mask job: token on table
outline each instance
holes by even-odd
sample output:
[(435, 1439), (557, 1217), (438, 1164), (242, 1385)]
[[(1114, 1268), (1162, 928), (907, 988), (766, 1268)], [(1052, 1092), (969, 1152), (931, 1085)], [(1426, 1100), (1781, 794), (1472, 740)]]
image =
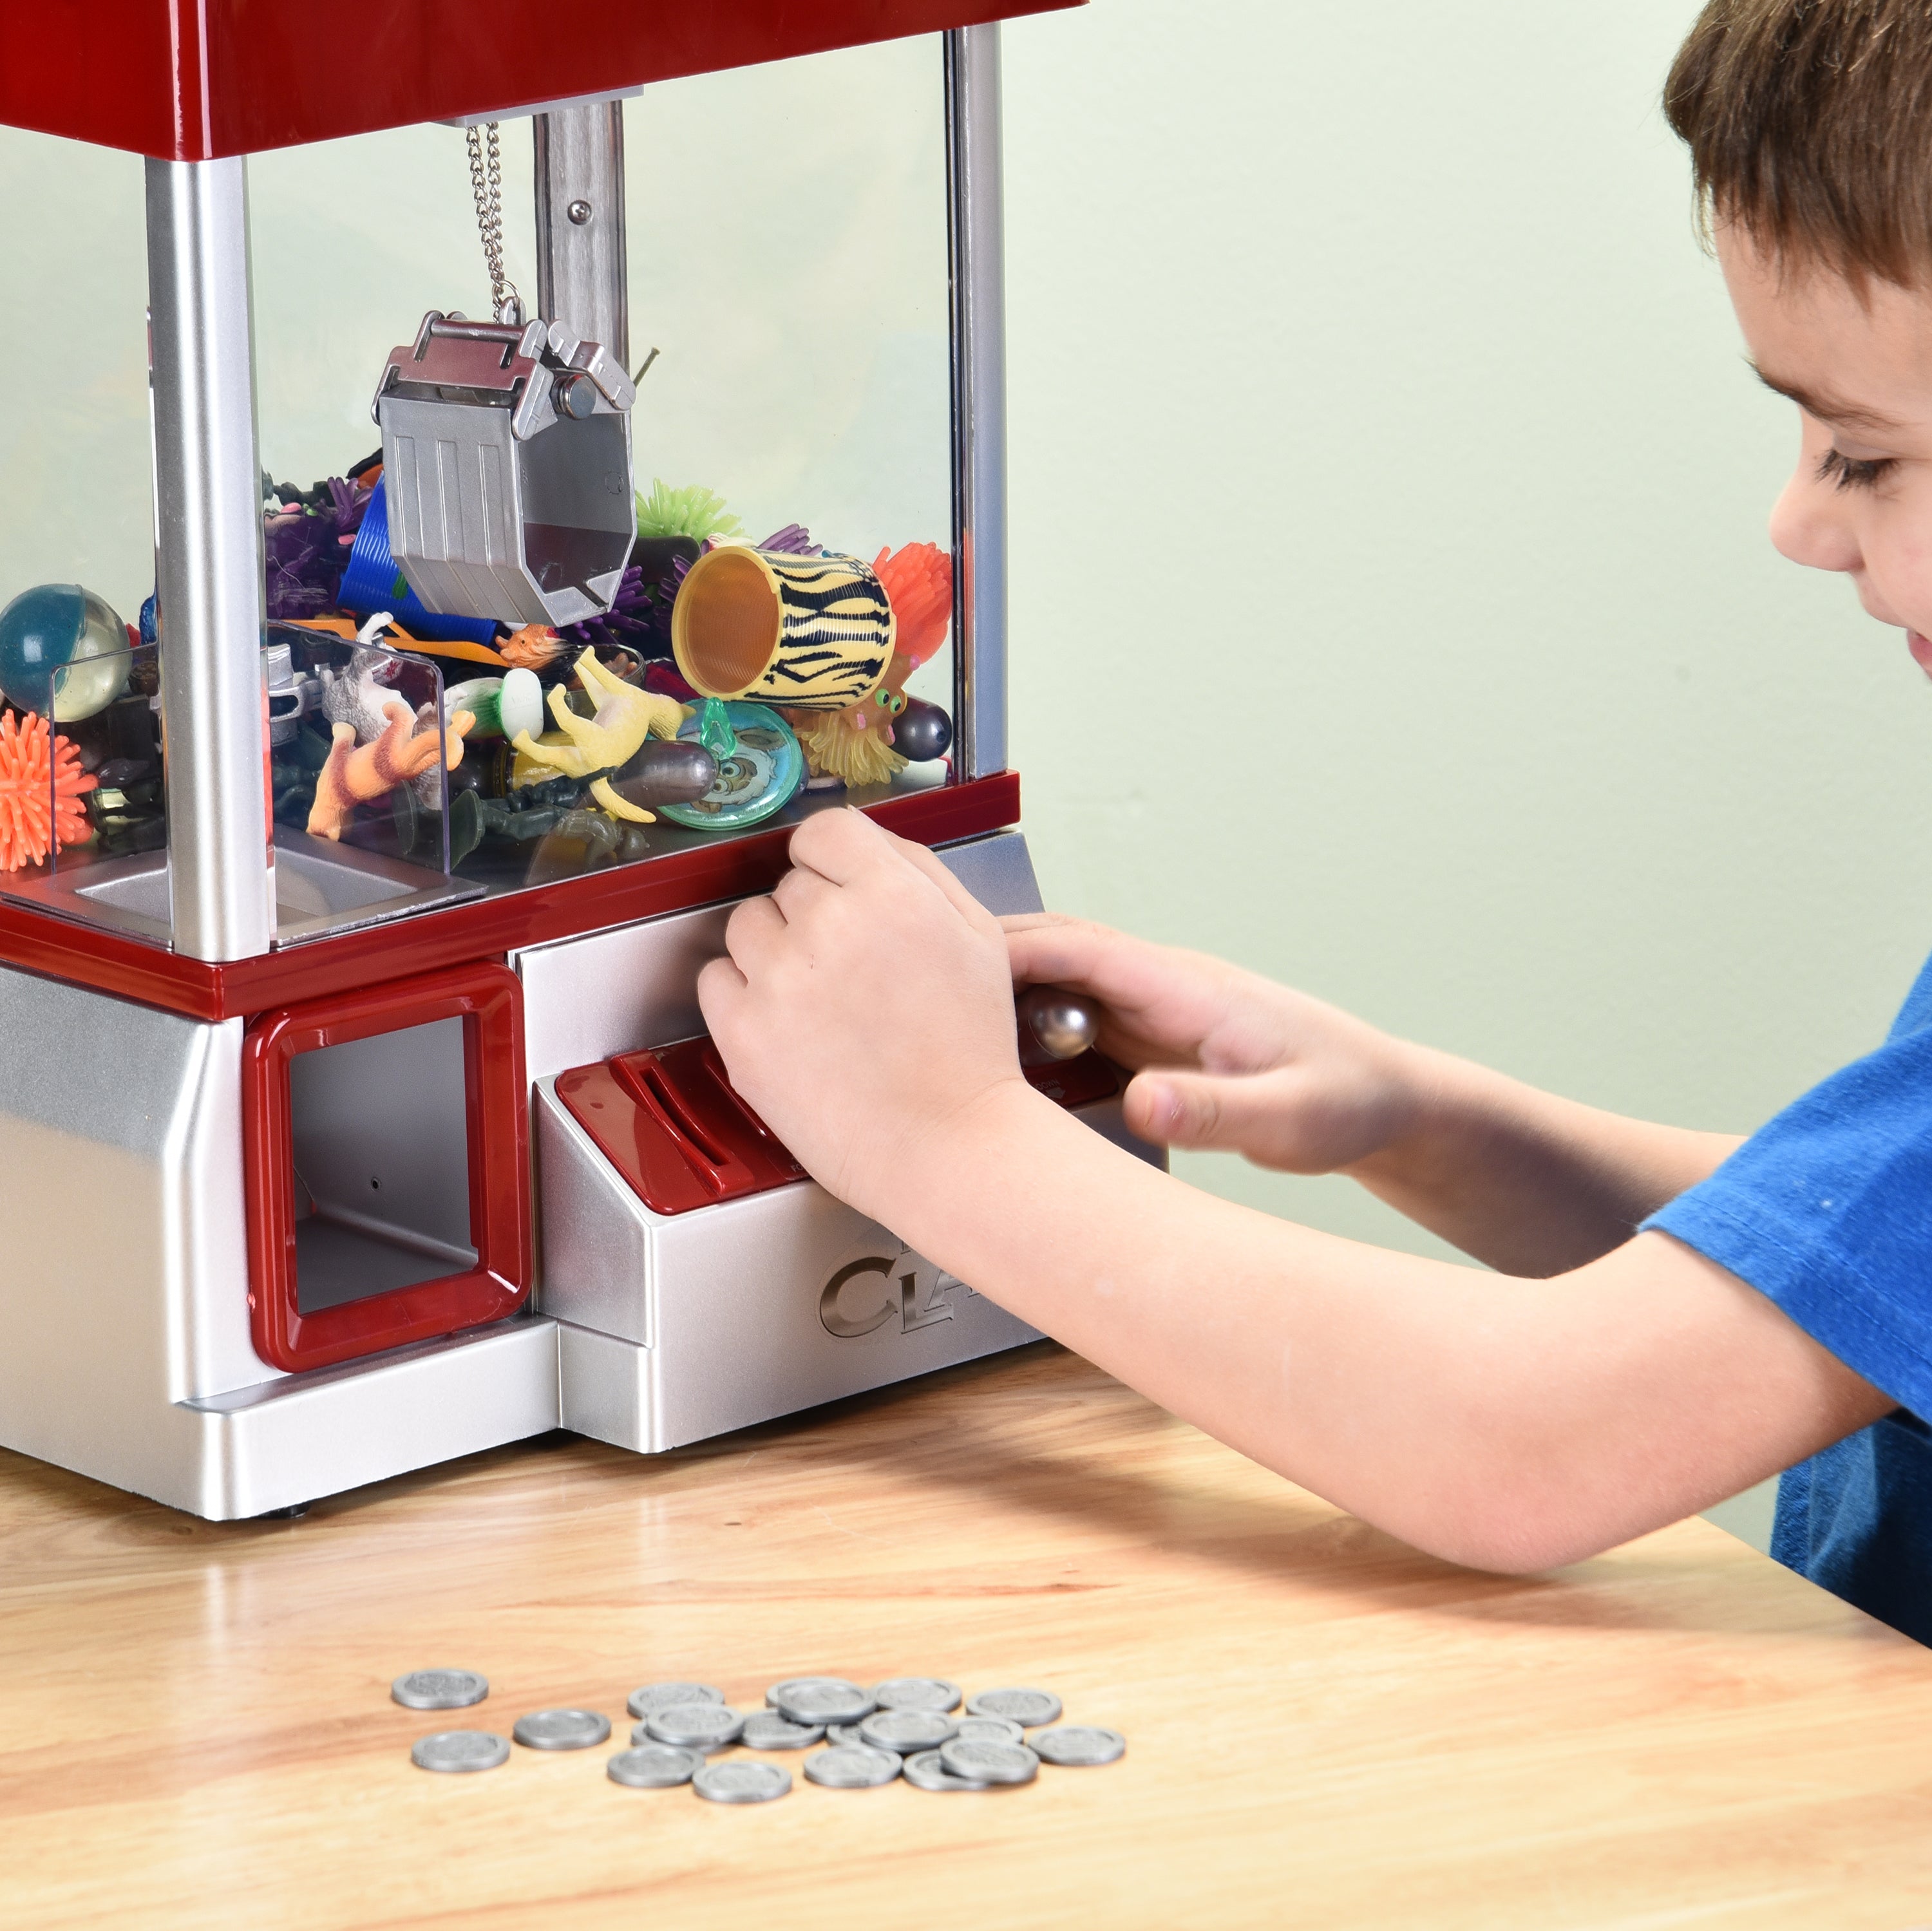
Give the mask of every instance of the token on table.
[(1112, 1762), (1124, 1755), (1126, 1741), (1119, 1732), (1097, 1726), (1061, 1726), (1036, 1732), (1030, 1740), (1030, 1747), (1046, 1763), (1066, 1767), (1096, 1766)]
[(1050, 1693), (1033, 1688), (1001, 1688), (981, 1692), (968, 1699), (966, 1708), (970, 1714), (1004, 1717), (1029, 1728), (1057, 1722), (1063, 1711), (1060, 1699)]
[(939, 1750), (916, 1753), (904, 1759), (902, 1774), (906, 1782), (922, 1790), (938, 1792), (984, 1792), (999, 1787), (991, 1783), (956, 1776), (945, 1768)]
[(627, 1708), (632, 1718), (644, 1719), (662, 1710), (698, 1702), (724, 1703), (726, 1699), (722, 1690), (711, 1686), (692, 1683), (664, 1682), (644, 1685), (632, 1692), (627, 1700)]
[(708, 1763), (692, 1774), (692, 1786), (699, 1796), (716, 1803), (749, 1804), (772, 1801), (790, 1792), (794, 1782), (790, 1771), (764, 1761), (740, 1759), (719, 1763)]
[(859, 1723), (834, 1723), (826, 1726), (826, 1735), (830, 1744), (838, 1746), (853, 1746), (863, 1744)]
[(800, 1678), (776, 1684), (767, 1692), (766, 1702), (791, 1721), (808, 1725), (859, 1722), (876, 1707), (870, 1692), (847, 1680), (832, 1678)]
[(446, 1773), (471, 1772), (496, 1768), (507, 1761), (511, 1753), (509, 1741), (495, 1733), (460, 1730), (438, 1733), (419, 1739), (411, 1750), (411, 1760), (417, 1767), (429, 1771)]
[(413, 1672), (398, 1678), (392, 1684), (392, 1699), (398, 1704), (410, 1709), (431, 1711), (468, 1708), (483, 1702), (488, 1695), (488, 1681), (479, 1674), (462, 1669), (435, 1669)]
[(606, 1741), (610, 1734), (610, 1720), (599, 1713), (577, 1709), (552, 1709), (527, 1714), (517, 1720), (512, 1733), (518, 1744), (542, 1750), (572, 1750), (593, 1747)]
[(807, 1780), (829, 1788), (850, 1789), (879, 1787), (897, 1780), (902, 1772), (902, 1758), (892, 1750), (860, 1744), (835, 1747), (819, 1751), (806, 1759), (802, 1768)]
[(673, 1707), (653, 1714), (646, 1720), (645, 1727), (651, 1739), (660, 1743), (697, 1749), (707, 1753), (722, 1750), (739, 1740), (745, 1719), (728, 1705), (700, 1702)]
[(748, 1749), (764, 1750), (785, 1750), (808, 1748), (822, 1741), (825, 1733), (823, 1726), (796, 1724), (773, 1709), (750, 1713), (744, 1719), (740, 1741)]
[(957, 1734), (957, 1725), (950, 1716), (935, 1710), (902, 1708), (880, 1710), (863, 1719), (858, 1729), (862, 1744), (901, 1755), (939, 1747)]
[(1040, 1759), (1027, 1745), (1002, 1742), (954, 1740), (939, 1747), (942, 1765), (955, 1776), (992, 1783), (1015, 1784), (1031, 1782), (1037, 1775)]
[(956, 1734), (960, 1738), (1018, 1743), (1024, 1741), (1024, 1733), (1020, 1724), (1008, 1718), (984, 1716), (964, 1716), (956, 1720)]
[(704, 1756), (695, 1750), (647, 1742), (614, 1756), (607, 1765), (608, 1775), (614, 1782), (633, 1788), (669, 1788), (688, 1782), (704, 1763)]
[(962, 1693), (958, 1686), (944, 1679), (908, 1677), (888, 1680), (873, 1686), (871, 1693), (877, 1705), (882, 1709), (918, 1710), (945, 1713), (959, 1707)]

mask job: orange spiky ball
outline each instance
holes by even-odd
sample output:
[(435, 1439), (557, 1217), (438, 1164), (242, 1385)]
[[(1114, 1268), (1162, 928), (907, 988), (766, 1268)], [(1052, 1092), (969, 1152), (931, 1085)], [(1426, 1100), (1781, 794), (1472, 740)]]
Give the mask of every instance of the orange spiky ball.
[(91, 835), (87, 816), (80, 799), (97, 786), (97, 778), (81, 770), (78, 750), (67, 738), (52, 733), (46, 718), (28, 713), (23, 721), (11, 711), (0, 715), (0, 871), (11, 872), (44, 862), (51, 852), (82, 842)]

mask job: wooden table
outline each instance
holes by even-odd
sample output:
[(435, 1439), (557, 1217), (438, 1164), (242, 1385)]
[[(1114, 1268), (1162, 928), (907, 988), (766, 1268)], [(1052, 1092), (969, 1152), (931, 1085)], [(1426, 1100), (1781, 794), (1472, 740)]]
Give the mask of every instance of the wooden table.
[[(1932, 1657), (1696, 1521), (1546, 1581), (1494, 1579), (1430, 1562), (1258, 1469), (1048, 1345), (656, 1461), (560, 1436), (320, 1504), (302, 1522), (210, 1526), (14, 1456), (0, 1456), (0, 1924), (14, 1927), (1901, 1927), (1932, 1918)], [(754, 1706), (770, 1681), (800, 1672), (1040, 1684), (1131, 1740), (1125, 1761), (982, 1796), (816, 1789), (746, 1809), (610, 1784), (602, 1750), (531, 1753), (487, 1775), (436, 1777), (410, 1766), (412, 1738), (452, 1723), (507, 1729), (520, 1711), (581, 1704), (622, 1717), (626, 1693), (648, 1679), (697, 1678)], [(482, 1669), (494, 1687), (482, 1710), (438, 1719), (394, 1707), (386, 1687), (404, 1669), (445, 1663)]]

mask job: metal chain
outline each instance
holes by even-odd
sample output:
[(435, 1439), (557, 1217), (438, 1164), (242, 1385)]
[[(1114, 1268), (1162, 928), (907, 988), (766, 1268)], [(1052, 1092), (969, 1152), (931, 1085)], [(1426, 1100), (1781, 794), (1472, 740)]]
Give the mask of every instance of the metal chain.
[(479, 233), (491, 283), (494, 317), (499, 322), (519, 324), (524, 320), (520, 296), (504, 267), (501, 204), (501, 171), (498, 124), (492, 121), (481, 127), (472, 124), (466, 130), (470, 167)]

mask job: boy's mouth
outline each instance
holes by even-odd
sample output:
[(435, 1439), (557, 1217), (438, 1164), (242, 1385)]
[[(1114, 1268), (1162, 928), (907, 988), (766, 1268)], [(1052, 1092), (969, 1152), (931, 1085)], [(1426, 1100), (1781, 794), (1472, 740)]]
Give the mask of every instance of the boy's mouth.
[(1929, 677), (1932, 677), (1932, 641), (1916, 631), (1908, 629), (1906, 634), (1908, 648), (1916, 663)]

